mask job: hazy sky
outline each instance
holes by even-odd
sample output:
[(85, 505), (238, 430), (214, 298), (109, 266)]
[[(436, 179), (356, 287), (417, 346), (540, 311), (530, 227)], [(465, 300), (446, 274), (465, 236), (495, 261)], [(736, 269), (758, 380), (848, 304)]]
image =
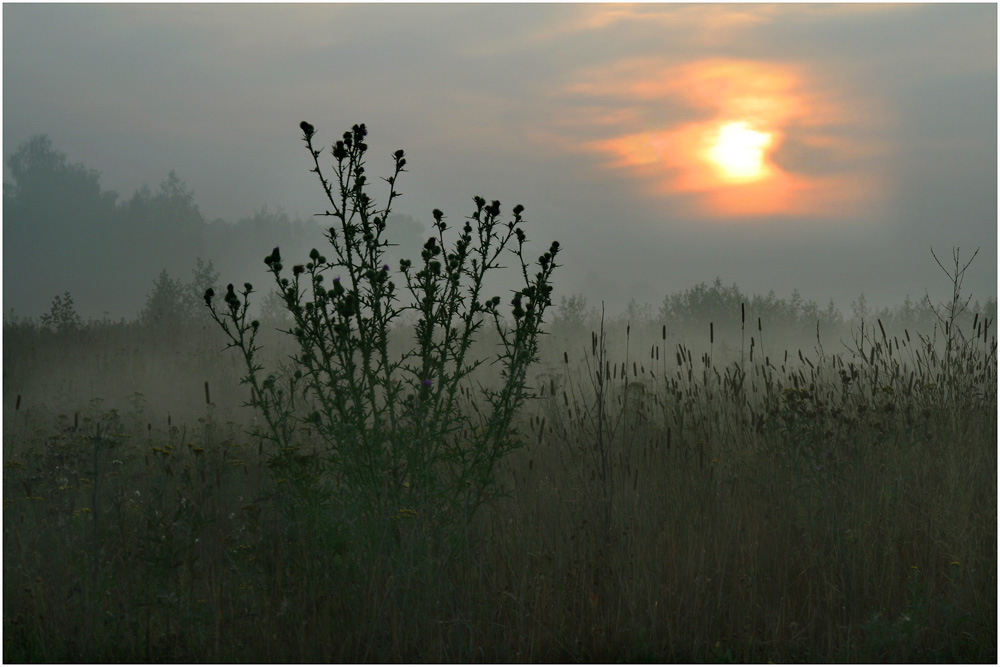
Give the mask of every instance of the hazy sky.
[(944, 298), (951, 292), (929, 252), (982, 248), (965, 284), (980, 299), (997, 295), (997, 5), (466, 5), (3, 5), (3, 159), (33, 134), (47, 133), (56, 149), (102, 173), (102, 186), (126, 197), (143, 182), (155, 188), (172, 168), (192, 189), (205, 217), (235, 220), (267, 204), (304, 217), (326, 208), (300, 139), (299, 120), (310, 121), (327, 144), (358, 121), (370, 129), (369, 174), (389, 175), (392, 150), (406, 149), (410, 173), (403, 175), (398, 210), (429, 224), (435, 206), (455, 222), (472, 212), (472, 195), (525, 206), (529, 234), (541, 251), (555, 238), (566, 248), (555, 295), (583, 292), (592, 303), (634, 298), (658, 305), (666, 294), (718, 277), (747, 291), (788, 296), (793, 288), (823, 305), (832, 297), (845, 312), (861, 291), (877, 306), (898, 303), (905, 295)]

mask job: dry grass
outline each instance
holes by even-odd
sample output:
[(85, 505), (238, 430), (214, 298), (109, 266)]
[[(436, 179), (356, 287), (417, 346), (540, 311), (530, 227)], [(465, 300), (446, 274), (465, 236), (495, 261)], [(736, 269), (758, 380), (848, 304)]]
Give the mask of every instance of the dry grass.
[[(131, 333), (78, 343), (6, 340), (5, 375), (33, 383), (31, 391), (4, 386), (4, 660), (11, 661), (381, 662), (390, 661), (996, 662), (997, 433), (995, 336), (981, 325), (956, 363), (946, 364), (938, 346), (875, 331), (853, 354), (760, 354), (760, 339), (723, 360), (713, 339), (702, 355), (655, 337), (551, 349), (537, 382), (541, 395), (520, 418), (528, 445), (505, 462), (507, 496), (477, 515), (464, 557), (446, 569), (424, 539), (420, 518), (399, 514), (383, 556), (358, 560), (354, 535), (335, 520), (337, 501), (312, 506), (287, 502), (294, 480), (269, 475), (268, 456), (236, 425), (247, 413), (205, 405), (202, 384), (211, 375), (212, 398), (221, 405), (238, 404), (228, 359), (209, 363), (215, 342), (200, 341), (202, 366), (182, 373)], [(108, 406), (64, 407), (91, 389), (107, 388)], [(33, 398), (69, 383), (52, 411)], [(147, 384), (99, 379), (129, 368)], [(122, 399), (144, 388), (149, 400)], [(55, 343), (65, 362), (50, 361)], [(313, 445), (305, 438), (303, 466)]]

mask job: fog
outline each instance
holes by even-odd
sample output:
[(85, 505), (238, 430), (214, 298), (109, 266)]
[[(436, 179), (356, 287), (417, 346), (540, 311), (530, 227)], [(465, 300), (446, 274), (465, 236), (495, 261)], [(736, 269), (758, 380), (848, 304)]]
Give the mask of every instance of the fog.
[(3, 4), (3, 253), (4, 663), (695, 662), (996, 662), (996, 598), (979, 594), (996, 587), (997, 391), (997, 8), (995, 4)]
[[(702, 284), (736, 285), (746, 297), (800, 298), (825, 310), (830, 302), (847, 317), (861, 294), (873, 308), (950, 295), (950, 285), (930, 254), (949, 259), (952, 247), (978, 252), (963, 288), (981, 302), (996, 297), (997, 144), (996, 7), (992, 5), (849, 6), (663, 5), (285, 5), (4, 5), (4, 316), (35, 317), (48, 312), (55, 296), (70, 292), (82, 318), (140, 318), (159, 278), (190, 284), (199, 258), (212, 264), (221, 282), (267, 284), (262, 259), (276, 245), (291, 259), (325, 244), (316, 214), (328, 208), (301, 141), (300, 120), (310, 120), (327, 146), (355, 122), (370, 128), (372, 195), (383, 200), (392, 151), (405, 148), (408, 162), (391, 226), (397, 256), (414, 256), (439, 207), (453, 224), (471, 213), (474, 194), (526, 207), (527, 232), (540, 253), (556, 238), (564, 249), (555, 279), (556, 301), (576, 295), (617, 315), (633, 300), (656, 314), (669, 296)], [(768, 136), (759, 178), (734, 179), (710, 170), (697, 144), (718, 124), (746, 118)]]

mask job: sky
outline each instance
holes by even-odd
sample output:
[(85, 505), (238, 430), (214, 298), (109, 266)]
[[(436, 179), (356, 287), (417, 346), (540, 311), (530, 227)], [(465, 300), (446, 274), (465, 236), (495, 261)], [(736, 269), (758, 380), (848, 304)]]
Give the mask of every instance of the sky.
[(332, 143), (355, 122), (369, 128), (369, 174), (390, 175), (392, 151), (405, 149), (409, 170), (400, 180), (397, 210), (430, 225), (434, 207), (456, 222), (472, 213), (474, 195), (525, 206), (526, 231), (541, 253), (554, 238), (563, 246), (555, 296), (577, 294), (615, 309), (631, 298), (657, 306), (669, 294), (717, 278), (746, 292), (789, 296), (793, 288), (824, 306), (832, 298), (845, 313), (861, 292), (874, 305), (891, 305), (929, 293), (938, 302), (950, 296), (950, 284), (930, 255), (932, 247), (946, 262), (955, 246), (967, 257), (981, 247), (964, 287), (983, 300), (997, 295), (997, 5), (637, 4), (44, 5), (3, 4), (3, 160), (32, 135), (46, 133), (58, 151), (102, 173), (101, 185), (126, 197), (143, 184), (155, 188), (172, 169), (188, 184), (206, 219), (238, 220), (267, 205), (304, 218), (327, 208), (301, 139), (300, 120), (315, 125), (320, 143)]

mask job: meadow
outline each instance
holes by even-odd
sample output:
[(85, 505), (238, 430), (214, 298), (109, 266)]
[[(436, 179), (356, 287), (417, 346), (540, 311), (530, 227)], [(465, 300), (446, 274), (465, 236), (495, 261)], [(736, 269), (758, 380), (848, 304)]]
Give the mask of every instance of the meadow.
[[(461, 530), (462, 550), (436, 548), (430, 518), (406, 506), (386, 516), (345, 523), (338, 498), (305, 498), (323, 443), (309, 430), (298, 432), (295, 452), (282, 452), (247, 434), (256, 417), (234, 353), (210, 322), (171, 331), (122, 323), (91, 324), (63, 334), (15, 324), (4, 330), (4, 461), (3, 656), (5, 662), (593, 662), (997, 662), (997, 379), (995, 322), (979, 312), (919, 330), (873, 318), (794, 346), (779, 330), (737, 311), (679, 332), (671, 322), (584, 319), (584, 337), (554, 326), (528, 379), (536, 395), (514, 418), (524, 445), (500, 462), (503, 495), (488, 499)], [(264, 337), (266, 358), (278, 362), (289, 353), (283, 336)], [(378, 524), (389, 537), (373, 551), (358, 533)], [(488, 355), (493, 341), (486, 330), (474, 352)], [(477, 411), (471, 392), (461, 410)]]

